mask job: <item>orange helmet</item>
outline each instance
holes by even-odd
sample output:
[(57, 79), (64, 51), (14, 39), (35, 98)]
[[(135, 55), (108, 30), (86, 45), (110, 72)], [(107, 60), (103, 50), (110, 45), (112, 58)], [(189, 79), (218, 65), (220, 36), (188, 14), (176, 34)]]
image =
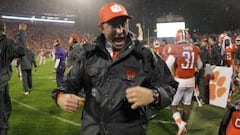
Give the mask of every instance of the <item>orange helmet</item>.
[(184, 43), (188, 43), (190, 39), (190, 35), (188, 31), (187, 30), (183, 30), (181, 29), (177, 31), (175, 40), (177, 44)]
[(128, 15), (127, 11), (124, 6), (115, 2), (111, 2), (106, 4), (100, 9), (99, 14), (99, 25), (104, 23), (116, 17), (124, 16), (128, 18), (132, 18), (132, 17)]

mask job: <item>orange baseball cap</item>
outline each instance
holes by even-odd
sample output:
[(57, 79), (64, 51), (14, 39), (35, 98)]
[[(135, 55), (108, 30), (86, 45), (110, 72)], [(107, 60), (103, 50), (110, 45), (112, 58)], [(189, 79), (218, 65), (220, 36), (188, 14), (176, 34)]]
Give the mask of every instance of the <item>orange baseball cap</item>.
[(122, 5), (118, 3), (114, 2), (111, 2), (106, 4), (100, 9), (99, 14), (99, 25), (100, 25), (112, 19), (117, 17), (124, 16), (128, 18), (132, 18), (133, 17), (129, 16), (127, 11), (125, 7)]

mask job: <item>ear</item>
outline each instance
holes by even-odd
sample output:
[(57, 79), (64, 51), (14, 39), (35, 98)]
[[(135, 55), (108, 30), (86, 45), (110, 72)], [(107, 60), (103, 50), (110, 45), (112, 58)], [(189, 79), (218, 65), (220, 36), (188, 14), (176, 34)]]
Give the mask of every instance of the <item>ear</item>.
[(97, 26), (99, 27), (98, 28), (101, 33), (104, 33), (103, 29), (103, 25), (101, 24)]

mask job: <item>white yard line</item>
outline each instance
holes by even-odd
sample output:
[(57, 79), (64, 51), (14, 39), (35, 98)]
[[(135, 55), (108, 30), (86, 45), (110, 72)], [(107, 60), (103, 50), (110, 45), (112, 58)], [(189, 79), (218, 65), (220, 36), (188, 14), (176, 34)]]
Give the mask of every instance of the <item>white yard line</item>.
[(175, 126), (176, 123), (172, 121), (168, 121), (160, 120), (151, 120), (152, 122), (157, 123), (170, 124), (174, 124)]
[[(183, 108), (182, 107), (178, 107), (178, 110), (183, 110)], [(163, 108), (165, 109), (170, 109), (168, 110), (172, 109), (168, 106), (168, 107)]]
[(13, 102), (24, 107), (34, 111), (40, 113), (44, 115), (50, 116), (51, 118), (56, 119), (65, 123), (72, 124), (70, 125), (78, 126), (78, 127), (82, 125), (79, 123), (73, 122), (75, 121), (68, 120), (58, 116), (52, 115), (46, 112), (40, 110), (34, 107), (21, 102), (17, 100), (12, 98), (11, 101), (12, 99), (12, 103)]

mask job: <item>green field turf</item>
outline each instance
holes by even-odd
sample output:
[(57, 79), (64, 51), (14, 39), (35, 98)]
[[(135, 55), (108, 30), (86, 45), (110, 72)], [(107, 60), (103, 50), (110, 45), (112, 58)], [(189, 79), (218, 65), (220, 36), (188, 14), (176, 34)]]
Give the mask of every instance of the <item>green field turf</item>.
[[(79, 135), (80, 128), (81, 106), (78, 111), (79, 112), (71, 113), (63, 112), (60, 108), (56, 106), (51, 97), (51, 91), (56, 87), (55, 78), (55, 74), (51, 71), (53, 71), (53, 64), (52, 60), (48, 59), (47, 64), (42, 66), (38, 67), (36, 72), (33, 71), (33, 89), (31, 93), (27, 96), (23, 94), (23, 89), (21, 81), (18, 78), (14, 67), (14, 73), (10, 82), (10, 93), (12, 100), (12, 113), (10, 119), (10, 126), (9, 135)], [(195, 102), (192, 106), (192, 110), (190, 118), (188, 125), (188, 131), (187, 135), (217, 135), (218, 128), (225, 111), (224, 109), (208, 105), (204, 105), (203, 107), (199, 108)], [(177, 126), (173, 122), (169, 108), (159, 111), (154, 112), (158, 115), (154, 119), (150, 121), (148, 129), (148, 135), (175, 135), (177, 130)]]

